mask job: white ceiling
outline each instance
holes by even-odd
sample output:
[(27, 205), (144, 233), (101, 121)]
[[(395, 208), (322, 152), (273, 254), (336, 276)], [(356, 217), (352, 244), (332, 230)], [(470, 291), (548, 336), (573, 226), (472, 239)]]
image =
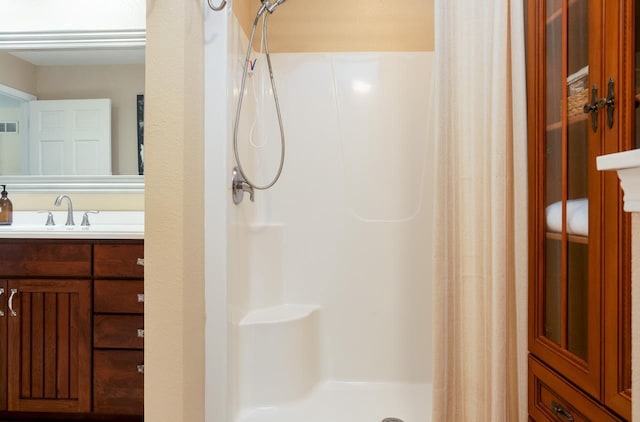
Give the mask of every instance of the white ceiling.
[(144, 47), (136, 47), (134, 48), (120, 48), (108, 49), (104, 48), (91, 50), (77, 49), (41, 50), (21, 50), (7, 51), (12, 55), (38, 66), (63, 66), (68, 65), (72, 66), (83, 65), (133, 64), (145, 64), (145, 51)]

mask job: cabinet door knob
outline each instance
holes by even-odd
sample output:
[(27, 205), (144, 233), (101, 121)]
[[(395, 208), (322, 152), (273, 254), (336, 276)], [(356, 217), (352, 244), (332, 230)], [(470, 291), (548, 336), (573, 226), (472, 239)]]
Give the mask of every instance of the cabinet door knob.
[(608, 82), (608, 90), (607, 97), (600, 100), (598, 104), (598, 108), (607, 108), (607, 124), (609, 128), (612, 128), (614, 123), (615, 97), (614, 86), (614, 80), (612, 76)]
[(144, 294), (137, 294), (137, 302), (140, 303), (144, 303)]
[(588, 103), (584, 105), (583, 110), (584, 113), (587, 114), (591, 113), (592, 124), (592, 128), (593, 132), (597, 131), (598, 112), (599, 108), (598, 91), (598, 86), (594, 84), (592, 90), (592, 103)]
[(16, 317), (18, 315), (17, 314), (13, 308), (13, 301), (14, 297), (18, 292), (18, 290), (16, 289), (11, 289), (11, 294), (9, 298), (8, 305), (10, 314), (12, 317)]
[(137, 258), (136, 264), (139, 266), (144, 266), (144, 258)]
[(141, 374), (144, 374), (144, 364), (140, 364), (142, 365), (137, 365), (137, 372)]
[(137, 329), (137, 337), (140, 338), (144, 338), (144, 329)]

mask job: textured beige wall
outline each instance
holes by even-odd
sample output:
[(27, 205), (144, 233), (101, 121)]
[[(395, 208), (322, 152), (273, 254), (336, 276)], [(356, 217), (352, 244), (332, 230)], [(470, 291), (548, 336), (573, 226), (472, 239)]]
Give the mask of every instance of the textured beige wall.
[[(74, 210), (90, 210), (113, 211), (125, 210), (130, 211), (140, 211), (144, 210), (144, 193), (124, 193), (120, 194), (108, 193), (68, 193), (73, 201)], [(54, 210), (54, 202), (59, 193), (19, 193), (9, 192), (9, 196), (12, 201), (15, 211)]]
[(136, 95), (144, 93), (145, 65), (105, 65), (103, 66), (37, 66), (37, 97), (41, 100), (76, 99), (108, 98), (112, 99), (112, 164), (113, 174), (138, 175), (137, 148), (137, 117)]
[[(269, 46), (272, 52), (372, 51), (434, 51), (434, 4), (433, 0), (300, 0), (289, 0), (277, 9), (269, 19)], [(248, 35), (260, 4), (258, 0), (234, 0), (234, 11)]]
[(204, 422), (205, 344), (204, 277), (204, 166), (203, 162), (204, 140), (204, 57), (203, 8), (207, 3), (199, 0), (147, 0), (147, 21), (145, 121), (146, 166), (145, 221), (146, 225), (145, 244), (145, 420), (156, 422)]
[(4, 52), (0, 52), (0, 83), (15, 89), (35, 95), (37, 86), (36, 79), (36, 66), (24, 61)]

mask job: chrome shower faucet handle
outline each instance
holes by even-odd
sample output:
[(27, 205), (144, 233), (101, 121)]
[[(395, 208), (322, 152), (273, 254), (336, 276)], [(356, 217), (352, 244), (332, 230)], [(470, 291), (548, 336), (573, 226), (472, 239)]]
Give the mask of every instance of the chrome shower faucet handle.
[(237, 167), (235, 167), (232, 172), (232, 186), (233, 200), (236, 205), (240, 204), (244, 197), (245, 192), (249, 193), (251, 202), (255, 201), (254, 193), (254, 189), (242, 176), (239, 171)]

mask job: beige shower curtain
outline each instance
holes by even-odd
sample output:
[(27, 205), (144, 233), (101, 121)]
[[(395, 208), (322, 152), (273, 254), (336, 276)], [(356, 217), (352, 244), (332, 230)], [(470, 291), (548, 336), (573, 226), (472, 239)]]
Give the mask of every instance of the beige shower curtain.
[(471, 1), (467, 0), (435, 0), (436, 44), (434, 117), (436, 170), (434, 238), (434, 373), (433, 422), (510, 422), (527, 420), (527, 203), (526, 116), (523, 2), (516, 0)]

